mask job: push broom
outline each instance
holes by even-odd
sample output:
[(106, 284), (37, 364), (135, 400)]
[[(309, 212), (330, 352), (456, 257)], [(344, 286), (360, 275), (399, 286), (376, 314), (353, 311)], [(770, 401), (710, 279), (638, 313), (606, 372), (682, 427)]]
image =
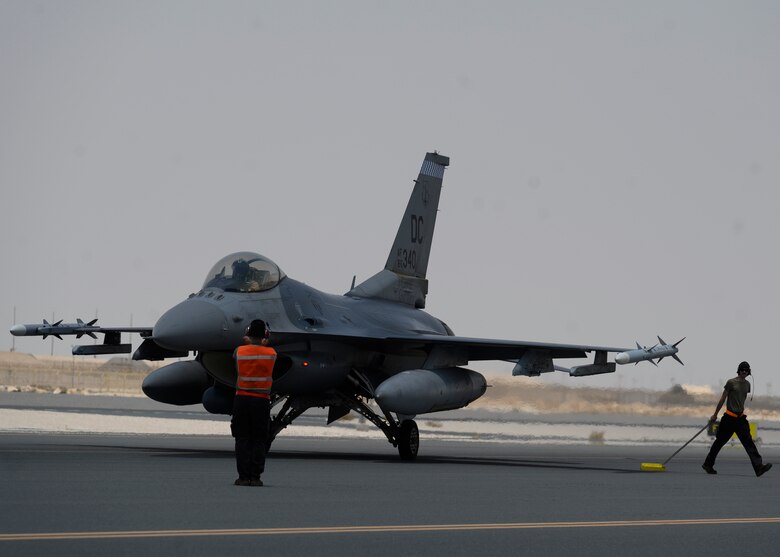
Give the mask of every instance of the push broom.
[(666, 464), (673, 458), (683, 449), (701, 434), (701, 433), (710, 426), (709, 421), (705, 426), (700, 429), (696, 434), (681, 447), (678, 449), (668, 458), (662, 463), (656, 463), (644, 462), (640, 464), (640, 469), (644, 471), (657, 471), (659, 472), (666, 471)]

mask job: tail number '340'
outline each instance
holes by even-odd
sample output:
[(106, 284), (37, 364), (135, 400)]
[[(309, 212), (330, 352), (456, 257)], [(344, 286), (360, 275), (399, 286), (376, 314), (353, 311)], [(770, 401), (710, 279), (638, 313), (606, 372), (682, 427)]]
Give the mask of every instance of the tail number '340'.
[(397, 262), (398, 267), (402, 268), (407, 269), (407, 268), (416, 269), (417, 257), (416, 250), (409, 250), (402, 248), (398, 248), (397, 253)]
[[(424, 220), (422, 216), (410, 215), (410, 237), (412, 245), (417, 244), (423, 244), (424, 240)], [(398, 248), (397, 255), (398, 266), (405, 269), (409, 268), (416, 269), (417, 261), (417, 253), (415, 249)]]

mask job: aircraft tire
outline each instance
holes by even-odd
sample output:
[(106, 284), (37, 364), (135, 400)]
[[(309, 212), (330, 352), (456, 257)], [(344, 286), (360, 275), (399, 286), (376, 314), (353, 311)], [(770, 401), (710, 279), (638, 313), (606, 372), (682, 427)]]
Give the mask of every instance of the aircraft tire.
[(399, 454), (402, 460), (410, 461), (415, 459), (417, 455), (419, 447), (419, 433), (417, 425), (414, 420), (404, 420), (400, 426), (398, 441), (398, 446)]

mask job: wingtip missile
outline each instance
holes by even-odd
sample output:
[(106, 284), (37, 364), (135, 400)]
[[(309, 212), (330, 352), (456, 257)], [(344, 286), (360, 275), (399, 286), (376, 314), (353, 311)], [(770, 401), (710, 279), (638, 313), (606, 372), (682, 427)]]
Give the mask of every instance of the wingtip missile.
[(54, 336), (61, 340), (63, 335), (75, 335), (80, 339), (84, 334), (96, 339), (95, 332), (101, 332), (101, 327), (95, 325), (97, 318), (86, 323), (78, 318), (76, 323), (63, 323), (63, 319), (52, 324), (43, 318), (43, 322), (38, 324), (19, 324), (15, 325), (10, 328), (10, 333), (15, 336), (42, 336), (44, 340), (50, 336)]
[(643, 361), (648, 361), (654, 365), (661, 361), (666, 357), (671, 356), (682, 365), (684, 365), (682, 361), (676, 355), (679, 350), (677, 347), (685, 338), (685, 337), (674, 344), (668, 344), (658, 335), (659, 343), (650, 348), (642, 347), (637, 341), (637, 349), (619, 353), (615, 357), (615, 362), (619, 364), (636, 363)]

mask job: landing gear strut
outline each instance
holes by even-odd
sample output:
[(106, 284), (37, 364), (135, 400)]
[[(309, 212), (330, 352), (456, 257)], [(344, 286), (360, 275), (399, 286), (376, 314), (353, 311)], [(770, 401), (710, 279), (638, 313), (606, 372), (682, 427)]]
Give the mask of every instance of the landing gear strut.
[(282, 408), (271, 421), (269, 446), (279, 433), (310, 407), (331, 407), (336, 406), (345, 407), (363, 416), (381, 430), (393, 446), (398, 448), (399, 454), (402, 460), (410, 461), (415, 459), (418, 453), (419, 445), (419, 431), (417, 425), (411, 416), (399, 416), (399, 420), (394, 419), (391, 414), (382, 410), (384, 417), (378, 414), (358, 395), (341, 392), (332, 392), (328, 398), (272, 396), (272, 407), (282, 402)]
[(341, 404), (347, 407), (366, 418), (383, 431), (390, 443), (399, 450), (400, 459), (410, 461), (416, 458), (419, 447), (419, 432), (416, 424), (412, 417), (399, 417), (399, 420), (395, 420), (390, 413), (382, 410), (384, 417), (379, 416), (362, 398), (354, 395), (341, 394)]

